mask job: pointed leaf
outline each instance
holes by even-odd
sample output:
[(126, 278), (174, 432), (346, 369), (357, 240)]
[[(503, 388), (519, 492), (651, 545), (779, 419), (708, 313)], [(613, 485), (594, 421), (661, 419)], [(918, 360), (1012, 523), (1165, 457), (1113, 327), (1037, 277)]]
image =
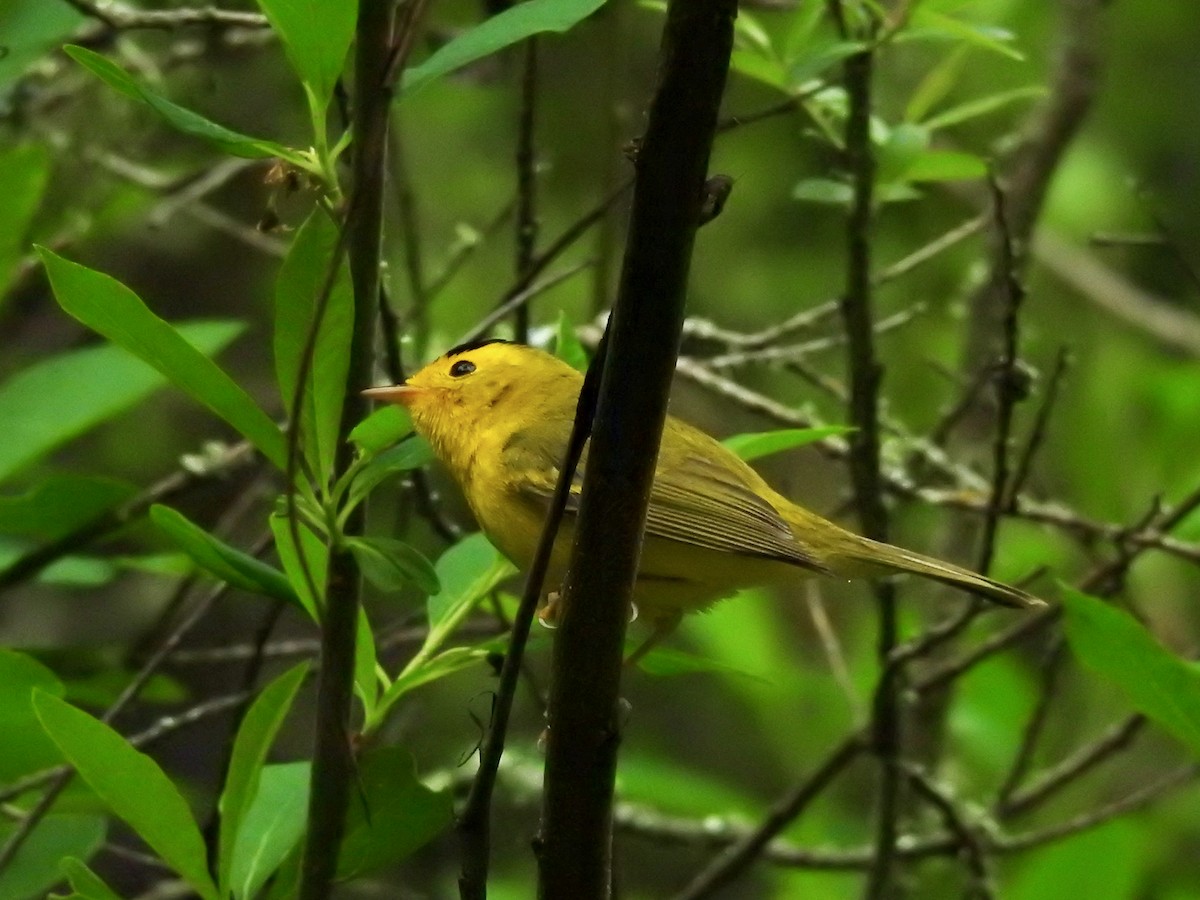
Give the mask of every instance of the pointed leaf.
[(425, 439), (412, 435), (395, 446), (381, 453), (359, 471), (350, 489), (348, 501), (351, 506), (355, 505), (382, 482), (401, 473), (422, 467), (433, 461), (434, 457), (432, 448)]
[(398, 862), (446, 829), (454, 819), (449, 793), (432, 791), (418, 780), (414, 760), (409, 752), (397, 747), (380, 747), (367, 751), (360, 759), (359, 773), (361, 792), (353, 799), (338, 865), (338, 878), (354, 877)]
[[(291, 412), (303, 356), (338, 240), (338, 228), (323, 210), (315, 210), (297, 233), (277, 277), (275, 297), (275, 326), (274, 349), (277, 375), (285, 411)], [(319, 324), (300, 417), (305, 452), (324, 483), (333, 471), (342, 406), (345, 395), (354, 312), (352, 289), (347, 265), (341, 259)]]
[[(163, 385), (167, 379), (119, 347), (105, 346), (66, 352), (31, 365), (0, 384), (0, 431), (5, 435), (0, 444), (0, 482), (48, 453), (120, 412)], [(179, 326), (178, 333), (194, 351), (204, 355), (216, 354), (239, 334), (243, 326), (232, 322), (197, 322)]]
[(285, 443), (280, 429), (229, 376), (207, 357), (189, 344), (174, 327), (151, 312), (130, 289), (108, 276), (62, 258), (45, 248), (38, 248), (59, 304), (70, 314), (92, 329), (154, 367), (176, 385), (229, 423), (276, 465), (283, 469), (286, 461)]
[[(48, 889), (61, 881), (60, 861), (67, 857), (91, 857), (104, 843), (107, 822), (105, 816), (67, 813), (48, 815), (35, 826), (8, 865), (0, 873), (0, 897), (9, 898), (43, 897)], [(0, 841), (6, 841), (17, 828), (15, 823), (6, 820), (0, 823)]]
[(62, 762), (62, 756), (53, 742), (48, 739), (37, 718), (30, 702), (35, 689), (60, 697), (64, 694), (64, 687), (54, 672), (32, 657), (10, 649), (0, 649), (0, 735), (4, 736), (0, 744), (0, 783), (9, 783), (24, 775)]
[(3, 36), (4, 53), (0, 55), (0, 87), (7, 89), (17, 79), (27, 75), (31, 66), (45, 55), (54, 51), (89, 19), (80, 11), (66, 4), (48, 4), (38, 0), (7, 0), (0, 4), (0, 32)]
[(516, 568), (492, 545), (482, 533), (475, 533), (464, 538), (442, 554), (435, 566), (441, 589), (428, 598), (427, 608), (431, 634), (451, 628), (482, 598), (506, 578), (516, 572)]
[(38, 482), (26, 492), (15, 496), (0, 496), (0, 534), (17, 536), (46, 541), (54, 540), (93, 520), (133, 496), (135, 490), (132, 485), (113, 479), (73, 475), (54, 475)]
[(358, 4), (353, 0), (258, 0), (259, 6), (282, 41), (289, 61), (300, 79), (312, 89), (320, 103), (328, 103), (341, 72), (354, 32)]
[(374, 636), (366, 611), (360, 606), (355, 648), (355, 666), (354, 689), (364, 707), (364, 717), (369, 720), (373, 715), (379, 698), (380, 680), (377, 673), (377, 654)]
[(49, 155), (44, 147), (31, 143), (0, 151), (0, 196), (5, 199), (0, 205), (0, 307), (4, 302), (8, 287), (27, 248), (26, 240), (30, 225), (38, 208), (48, 179), (50, 167)]
[(417, 666), (405, 670), (391, 683), (378, 707), (381, 711), (390, 708), (399, 698), (421, 686), (448, 676), (462, 670), (479, 665), (486, 660), (491, 650), (474, 647), (456, 646), (449, 648)]
[(903, 176), (906, 180), (914, 182), (936, 182), (966, 180), (985, 178), (988, 173), (988, 165), (983, 159), (972, 154), (954, 151), (930, 150), (921, 154), (911, 162)]
[(439, 590), (439, 582), (434, 568), (425, 557), (409, 545), (399, 540), (377, 537), (364, 538), (348, 538), (347, 542), (365, 577), (381, 590), (392, 593), (414, 585), (425, 593), (433, 594)]
[(52, 895), (50, 900), (111, 900), (121, 900), (118, 894), (113, 891), (78, 858), (68, 857), (61, 861), (60, 868), (69, 881), (73, 892), (69, 895)]
[(1119, 686), (1135, 707), (1188, 745), (1195, 754), (1200, 755), (1200, 665), (1181, 659), (1161, 646), (1147, 630), (1128, 614), (1101, 600), (1065, 587), (1063, 601), (1066, 614), (1066, 632), (1072, 650), (1089, 668)]
[(606, 0), (527, 0), (491, 17), (445, 44), (421, 64), (406, 70), (402, 83), (402, 94), (409, 94), (438, 78), (533, 35), (545, 32), (564, 32), (599, 9)]
[(749, 461), (781, 452), (812, 444), (830, 437), (844, 435), (853, 432), (853, 427), (837, 426), (824, 426), (811, 428), (782, 429), (758, 433), (747, 433), (733, 436), (722, 441), (723, 445), (745, 461)]
[(560, 311), (556, 332), (555, 355), (580, 372), (586, 372), (589, 364), (589, 357), (577, 335), (570, 319), (564, 311)]
[(278, 157), (303, 167), (308, 163), (297, 151), (275, 142), (245, 135), (215, 123), (194, 112), (169, 101), (144, 87), (126, 72), (106, 57), (80, 46), (66, 45), (63, 49), (66, 54), (106, 83), (128, 97), (146, 104), (175, 129), (183, 133), (206, 140), (230, 155), (246, 158), (267, 158)]
[(156, 504), (150, 508), (149, 519), (202, 568), (221, 580), (235, 587), (281, 600), (303, 608), (301, 601), (285, 575), (262, 561), (230, 546), (193, 523), (180, 513), (172, 508)]
[(227, 896), (231, 883), (230, 876), (234, 865), (237, 840), (242, 823), (258, 792), (261, 774), (271, 746), (310, 667), (307, 661), (289, 670), (263, 689), (247, 711), (234, 741), (225, 783), (218, 805), (220, 813), (219, 863), (218, 876), (221, 896)]
[(394, 444), (407, 435), (412, 433), (411, 420), (406, 410), (397, 405), (389, 404), (376, 410), (352, 429), (349, 437), (363, 452), (376, 453)]
[(263, 766), (260, 776), (258, 791), (244, 818), (238, 835), (230, 881), (235, 897), (242, 900), (255, 897), (269, 878), (288, 857), (305, 832), (311, 766), (307, 761)]
[(300, 546), (296, 547), (291, 526), (286, 515), (275, 513), (269, 517), (269, 526), (272, 531), (280, 561), (289, 581), (311, 619), (316, 622), (320, 621), (319, 611), (323, 604), (323, 595), (328, 563), (328, 549), (324, 541), (304, 523), (298, 523), (297, 529), (300, 539)]
[(83, 779), (114, 814), (126, 822), (150, 847), (206, 900), (216, 900), (217, 892), (208, 874), (205, 845), (190, 809), (179, 791), (150, 757), (136, 750), (116, 731), (88, 714), (45, 692), (37, 691), (32, 702), (42, 725)]
[(793, 189), (792, 196), (795, 200), (847, 207), (853, 201), (853, 190), (849, 184), (831, 179), (825, 178), (809, 178), (801, 180)]
[(949, 127), (990, 113), (1011, 104), (1028, 100), (1040, 99), (1046, 95), (1047, 87), (1037, 85), (1000, 92), (960, 104), (929, 118), (922, 124), (931, 131)]

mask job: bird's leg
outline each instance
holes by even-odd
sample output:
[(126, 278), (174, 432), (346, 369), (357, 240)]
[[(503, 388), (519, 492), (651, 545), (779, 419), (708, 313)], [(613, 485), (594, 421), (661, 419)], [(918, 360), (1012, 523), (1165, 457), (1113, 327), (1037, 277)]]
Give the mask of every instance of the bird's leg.
[(548, 629), (553, 629), (557, 627), (562, 608), (561, 599), (561, 591), (551, 591), (546, 594), (544, 604), (537, 610), (535, 614), (541, 624)]
[(632, 666), (636, 664), (652, 649), (671, 634), (678, 626), (682, 618), (682, 612), (677, 612), (665, 616), (656, 618), (652, 624), (652, 631), (646, 638), (625, 660), (625, 666)]

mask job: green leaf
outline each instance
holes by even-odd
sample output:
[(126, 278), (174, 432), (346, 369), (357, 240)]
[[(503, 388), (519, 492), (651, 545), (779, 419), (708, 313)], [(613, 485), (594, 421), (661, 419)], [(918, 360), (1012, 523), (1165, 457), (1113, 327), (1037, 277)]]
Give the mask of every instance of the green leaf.
[(850, 185), (843, 182), (825, 178), (806, 178), (796, 184), (792, 192), (792, 198), (796, 200), (839, 206), (848, 208), (853, 199), (853, 191)]
[(349, 505), (355, 505), (383, 481), (398, 474), (422, 467), (433, 461), (434, 457), (432, 448), (425, 439), (413, 435), (388, 450), (381, 453), (359, 471), (355, 477), (349, 493)]
[[(338, 228), (324, 211), (316, 209), (298, 231), (279, 272), (276, 284), (274, 349), (277, 376), (285, 410), (291, 413), (303, 355), (316, 314), (317, 302), (324, 287), (338, 241)], [(301, 413), (301, 426), (306, 457), (311, 461), (322, 483), (326, 483), (333, 472), (342, 407), (346, 389), (354, 314), (353, 293), (343, 253), (322, 317), (313, 350)]]
[(1188, 745), (1195, 754), (1200, 755), (1200, 665), (1182, 660), (1161, 646), (1148, 631), (1128, 614), (1103, 601), (1063, 586), (1063, 601), (1066, 617), (1066, 633), (1072, 650), (1086, 666), (1121, 688), (1135, 707)]
[(355, 664), (354, 689), (364, 707), (364, 717), (368, 719), (373, 715), (379, 698), (380, 682), (377, 672), (377, 654), (374, 635), (365, 609), (360, 606), (355, 648)]
[(347, 545), (354, 555), (365, 577), (378, 588), (386, 592), (395, 592), (413, 585), (428, 595), (439, 591), (438, 578), (434, 568), (425, 557), (409, 545), (399, 540), (379, 537), (347, 537)]
[(386, 710), (403, 696), (421, 686), (448, 676), (464, 669), (476, 666), (488, 658), (490, 649), (475, 647), (456, 646), (450, 648), (414, 666), (409, 667), (399, 674), (388, 688), (381, 703), (376, 704), (379, 710)]
[(564, 311), (560, 311), (556, 332), (555, 355), (580, 372), (586, 372), (589, 364), (589, 357), (577, 335), (571, 320)]
[(968, 44), (960, 44), (935, 63), (923, 77), (909, 96), (905, 108), (903, 118), (906, 123), (921, 123), (933, 108), (942, 102), (961, 82), (962, 70), (973, 49)]
[(934, 131), (956, 125), (969, 120), (989, 114), (1006, 106), (1023, 101), (1040, 99), (1046, 95), (1047, 90), (1044, 86), (1036, 85), (1000, 92), (955, 106), (929, 118), (923, 124), (928, 130)]
[(904, 179), (915, 182), (939, 182), (977, 179), (986, 177), (989, 170), (988, 164), (978, 156), (956, 151), (928, 150), (912, 161), (904, 175)]
[[(310, 528), (302, 522), (296, 525), (300, 540), (300, 547), (296, 546), (291, 527), (285, 514), (275, 513), (269, 517), (269, 526), (273, 534), (281, 565), (304, 608), (314, 622), (321, 622), (319, 611), (323, 605), (323, 596), (328, 564), (328, 549), (324, 541)], [(313, 587), (319, 592), (314, 596)]]
[(788, 72), (778, 60), (746, 48), (733, 49), (730, 60), (730, 68), (739, 74), (786, 93), (789, 86)]
[[(0, 897), (11, 898), (44, 897), (47, 890), (62, 880), (60, 861), (67, 857), (90, 858), (104, 843), (107, 822), (104, 815), (69, 814), (49, 814), (35, 826), (8, 865), (0, 873)], [(18, 826), (7, 818), (0, 823), (0, 842), (6, 842)]]
[(231, 884), (230, 876), (236, 863), (235, 855), (238, 835), (244, 819), (258, 792), (261, 773), (271, 746), (310, 667), (309, 662), (303, 662), (284, 673), (263, 689), (246, 713), (233, 744), (226, 780), (218, 805), (220, 813), (219, 863), (218, 874), (220, 896), (227, 897)]
[(157, 504), (149, 510), (149, 519), (202, 568), (224, 582), (238, 588), (288, 602), (303, 609), (303, 604), (286, 576), (260, 560), (230, 546), (193, 523), (180, 513), (172, 508)]
[[(162, 376), (118, 347), (106, 346), (63, 353), (31, 365), (0, 385), (0, 431), (5, 437), (0, 443), (0, 482), (53, 450), (127, 408), (166, 382)], [(178, 332), (195, 352), (213, 355), (237, 337), (243, 326), (230, 322), (197, 322), (180, 326)]]
[(842, 426), (823, 426), (811, 428), (782, 429), (758, 433), (746, 433), (733, 436), (724, 440), (723, 445), (743, 460), (747, 461), (808, 445), (833, 436), (845, 435), (852, 432), (854, 428)]
[(56, 49), (88, 18), (69, 4), (48, 4), (41, 0), (6, 0), (0, 7), (0, 33), (3, 37), (4, 54), (0, 54), (0, 87), (5, 87), (26, 73), (31, 65), (46, 54)]
[(306, 824), (311, 766), (307, 761), (263, 766), (260, 774), (258, 790), (253, 802), (244, 816), (234, 851), (234, 862), (230, 875), (230, 884), (238, 900), (255, 897), (271, 875), (284, 862), (303, 836)]
[(282, 470), (286, 462), (285, 443), (280, 429), (229, 376), (206, 356), (188, 343), (176, 329), (150, 311), (132, 291), (111, 277), (59, 257), (48, 249), (38, 247), (58, 301), (63, 309), (92, 329), (141, 359), (163, 374), (173, 383), (229, 423)]
[(116, 731), (86, 713), (43, 691), (34, 693), (33, 705), (42, 725), (81, 777), (115, 814), (129, 825), (150, 847), (206, 900), (217, 900), (217, 891), (208, 874), (204, 841), (186, 802), (175, 786), (151, 758), (135, 749)]
[(398, 747), (380, 747), (368, 751), (360, 757), (359, 772), (360, 791), (353, 800), (338, 864), (338, 878), (348, 878), (371, 872), (400, 861), (447, 828), (454, 817), (449, 793), (431, 791), (417, 779), (415, 761), (408, 752)]
[(40, 481), (23, 494), (12, 496), (0, 496), (0, 534), (50, 541), (69, 533), (77, 528), (90, 522), (133, 496), (135, 489), (129, 484), (112, 479), (74, 475), (54, 475)]
[(121, 900), (120, 896), (113, 891), (78, 858), (68, 857), (61, 860), (60, 869), (69, 880), (73, 891), (72, 895), (52, 895), (51, 900), (61, 897), (61, 900)]
[(57, 748), (46, 736), (35, 714), (31, 701), (34, 689), (60, 697), (64, 694), (64, 687), (54, 672), (30, 656), (9, 649), (0, 649), (0, 733), (4, 736), (0, 744), (0, 783), (10, 783), (23, 775), (62, 763), (62, 757)]
[(533, 35), (545, 32), (564, 32), (599, 9), (606, 0), (527, 0), (491, 17), (445, 44), (421, 64), (406, 70), (402, 83), (402, 94), (410, 94), (438, 78)]
[[(702, 673), (712, 673), (734, 675), (752, 679), (764, 684), (771, 684), (770, 679), (745, 669), (717, 660), (659, 645), (655, 647), (637, 662), (638, 667), (649, 674), (660, 677)], [(636, 650), (641, 641), (635, 638), (627, 644), (627, 653)]]
[(169, 101), (142, 86), (126, 72), (107, 58), (81, 46), (67, 45), (63, 47), (65, 53), (110, 86), (126, 96), (146, 104), (175, 129), (185, 134), (206, 140), (228, 154), (245, 158), (266, 158), (279, 157), (305, 169), (309, 162), (296, 151), (279, 143), (242, 134), (215, 123), (194, 112)]
[(437, 635), (443, 639), (478, 601), (517, 570), (489, 541), (483, 533), (475, 533), (464, 538), (443, 553), (434, 566), (442, 589), (432, 593), (427, 602), (427, 609), (431, 639)]
[[(98, 557), (79, 555), (68, 555), (60, 558), (39, 572), (37, 578), (39, 584), (78, 588), (90, 588), (106, 584), (116, 577), (119, 569), (109, 561)], [(0, 572), (5, 572), (32, 549), (29, 545), (0, 537)]]
[(877, 155), (876, 181), (882, 183), (903, 179), (912, 165), (926, 150), (931, 137), (925, 128), (909, 123), (900, 123), (889, 131), (886, 138), (878, 148)]
[(805, 48), (804, 52), (792, 60), (788, 66), (786, 75), (788, 84), (794, 88), (798, 88), (825, 73), (832, 67), (843, 62), (850, 57), (867, 49), (867, 44), (861, 41), (828, 40), (816, 42)]
[(27, 246), (26, 240), (30, 225), (41, 201), (50, 171), (49, 155), (43, 146), (33, 143), (11, 147), (0, 152), (0, 196), (5, 199), (0, 205), (0, 307), (2, 307), (10, 284)]
[(972, 46), (992, 52), (1018, 62), (1023, 62), (1025, 58), (1012, 44), (1014, 36), (1011, 32), (1001, 28), (960, 20), (936, 11), (925, 5), (914, 8), (909, 27), (900, 36), (906, 39), (915, 39), (927, 36), (932, 36), (958, 42), (964, 42)]
[(340, 76), (354, 32), (358, 5), (356, 0), (258, 0), (258, 4), (283, 43), (289, 62), (302, 81), (309, 86), (321, 103), (328, 103), (337, 80)]
[(352, 429), (348, 438), (363, 451), (369, 453), (377, 453), (390, 446), (412, 432), (411, 420), (405, 408), (395, 404), (388, 404), (376, 410)]

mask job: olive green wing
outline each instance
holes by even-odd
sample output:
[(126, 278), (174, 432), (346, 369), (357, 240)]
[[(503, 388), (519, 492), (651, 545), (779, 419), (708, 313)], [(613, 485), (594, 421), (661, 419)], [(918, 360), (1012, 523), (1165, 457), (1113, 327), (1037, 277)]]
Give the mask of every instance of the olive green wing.
[[(711, 460), (702, 452), (688, 448), (660, 455), (648, 508), (646, 530), (648, 535), (711, 550), (780, 561), (823, 572), (825, 567), (799, 547), (789, 527), (769, 501), (758, 495), (736, 466), (722, 465), (721, 460)], [(508, 486), (518, 499), (545, 511), (552, 497), (562, 452), (562, 439), (552, 441), (547, 427), (536, 426), (512, 437), (505, 446), (505, 471), (513, 474), (515, 481)], [(567, 514), (577, 513), (583, 472), (577, 470), (567, 506)], [(586, 450), (581, 468), (586, 464)]]

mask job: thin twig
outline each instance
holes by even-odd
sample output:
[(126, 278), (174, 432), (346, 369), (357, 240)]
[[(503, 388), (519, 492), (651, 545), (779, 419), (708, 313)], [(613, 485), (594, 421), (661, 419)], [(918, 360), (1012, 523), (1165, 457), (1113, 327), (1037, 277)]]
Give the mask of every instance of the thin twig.
[[(418, 1), (407, 6), (406, 28), (393, 32), (394, 0), (360, 0), (357, 17), (352, 135), (352, 188), (337, 246), (346, 248), (354, 297), (354, 324), (350, 343), (345, 396), (338, 431), (335, 471), (343, 474), (354, 462), (354, 448), (346, 436), (368, 412), (368, 401), (360, 393), (372, 384), (380, 278), (387, 142), (392, 95), (389, 67), (402, 71), (406, 56), (399, 48), (410, 45)], [(329, 555), (322, 633), (322, 664), (317, 687), (317, 708), (307, 832), (301, 868), (300, 900), (325, 900), (332, 890), (354, 774), (351, 721), (356, 639), (361, 599), (361, 574), (350, 548), (335, 543)], [(294, 504), (294, 460), (297, 452), (300, 405), (295, 405), (289, 442), (289, 496)], [(345, 524), (346, 534), (363, 534), (366, 522), (365, 503), (352, 510)], [(299, 391), (309, 381), (303, 363), (311, 364), (311, 354), (304, 354)], [(320, 324), (315, 314), (310, 336)], [(295, 529), (294, 506), (288, 519)], [(337, 270), (337, 254), (329, 269)]]
[(698, 900), (711, 894), (734, 879), (763, 854), (769, 843), (801, 813), (866, 747), (865, 734), (856, 734), (847, 739), (834, 750), (810, 776), (776, 801), (761, 824), (734, 841), (687, 885), (673, 900)]
[[(847, 282), (840, 306), (846, 338), (850, 388), (849, 419), (855, 430), (849, 437), (849, 466), (858, 516), (864, 535), (878, 541), (887, 541), (888, 527), (880, 469), (879, 401), (882, 369), (874, 353), (871, 290), (871, 236), (875, 164), (871, 139), (873, 56), (870, 49), (850, 56), (844, 64), (844, 83), (848, 98), (845, 138), (845, 152), (854, 194), (847, 227)], [(898, 670), (885, 665), (899, 639), (894, 583), (884, 580), (874, 586), (879, 615), (877, 654), (883, 665), (872, 703), (872, 748), (881, 768), (876, 813), (876, 857), (868, 875), (867, 898), (883, 897), (890, 888), (900, 812), (901, 715)], [(840, 0), (831, 4), (841, 16)], [(869, 31), (875, 28), (873, 13)]]
[(1082, 747), (1058, 764), (1039, 773), (1038, 777), (1022, 789), (1013, 789), (1007, 796), (1001, 795), (996, 806), (998, 817), (1011, 818), (1025, 813), (1040, 805), (1068, 785), (1072, 784), (1095, 767), (1130, 745), (1137, 735), (1141, 733), (1148, 721), (1142, 714), (1133, 714), (1110, 728), (1098, 739)]
[(462, 858), (459, 888), (463, 900), (485, 897), (490, 859), (490, 826), (491, 800), (504, 750), (509, 719), (522, 669), (523, 658), (533, 618), (541, 597), (555, 541), (570, 492), (570, 488), (585, 444), (590, 436), (599, 383), (603, 373), (605, 337), (590, 364), (577, 405), (573, 423), (551, 501), (534, 556), (529, 566), (520, 603), (514, 617), (511, 635), (501, 671), (491, 718), (479, 750), (480, 762), (464, 807), (458, 818), (457, 828), (462, 846)]
[(903, 764), (904, 772), (916, 793), (937, 810), (947, 829), (957, 840), (959, 855), (964, 859), (970, 878), (970, 886), (966, 896), (972, 900), (991, 900), (996, 896), (988, 866), (989, 855), (986, 837), (966, 816), (949, 790), (938, 784), (920, 767), (910, 764)]
[(56, 540), (31, 550), (15, 559), (0, 571), (0, 592), (29, 579), (60, 558), (81, 551), (145, 515), (150, 506), (179, 498), (197, 486), (227, 475), (257, 460), (253, 448), (247, 441), (217, 449), (186, 456), (183, 467), (157, 482), (117, 509), (103, 514), (90, 522), (84, 523)]
[(1012, 763), (997, 793), (997, 798), (994, 805), (997, 810), (1006, 811), (1009, 807), (1012, 796), (1026, 776), (1031, 766), (1042, 735), (1048, 722), (1065, 660), (1065, 645), (1060, 635), (1056, 635), (1051, 645), (1045, 653), (1038, 669), (1040, 676), (1040, 689), (1037, 701), (1023, 729), (1020, 742)]
[(654, 471), (683, 324), (688, 273), (697, 231), (702, 221), (707, 171), (733, 43), (736, 0), (670, 0), (663, 28), (658, 84), (648, 110), (646, 131), (637, 155), (637, 174), (619, 291), (610, 321), (611, 333), (563, 598), (563, 610), (554, 642), (543, 814), (539, 832), (539, 891), (542, 896), (578, 900), (608, 900), (612, 890), (612, 805), (622, 718), (618, 703), (623, 649)]
[[(537, 165), (535, 143), (535, 123), (538, 77), (538, 44), (536, 36), (524, 41), (516, 155), (517, 191), (515, 258), (515, 273), (518, 281), (524, 279), (533, 262), (538, 231), (537, 208)], [(525, 302), (514, 309), (514, 337), (520, 343), (527, 343), (530, 323), (529, 305)]]
[(1046, 386), (1042, 402), (1039, 407), (1028, 437), (1015, 465), (1005, 505), (1005, 509), (1010, 511), (1014, 508), (1031, 472), (1033, 460), (1044, 442), (1048, 431), (1051, 413), (1054, 408), (1059, 395), (1059, 388), (1068, 367), (1070, 358), (1067, 348), (1064, 344), (1057, 354), (1055, 364)]
[[(213, 605), (230, 590), (228, 584), (220, 584), (200, 596), (166, 637), (100, 718), (101, 722), (111, 723), (141, 691), (190, 630), (211, 610)], [(0, 848), (0, 873), (8, 867), (35, 827), (51, 809), (74, 775), (74, 768), (63, 769), (50, 781), (45, 793)]]
[(266, 28), (268, 24), (266, 17), (261, 14), (213, 7), (182, 7), (165, 10), (146, 10), (136, 9), (114, 0), (64, 0), (70, 5), (82, 13), (101, 22), (110, 28), (116, 30), (155, 29), (168, 30), (192, 26), (253, 28)]

